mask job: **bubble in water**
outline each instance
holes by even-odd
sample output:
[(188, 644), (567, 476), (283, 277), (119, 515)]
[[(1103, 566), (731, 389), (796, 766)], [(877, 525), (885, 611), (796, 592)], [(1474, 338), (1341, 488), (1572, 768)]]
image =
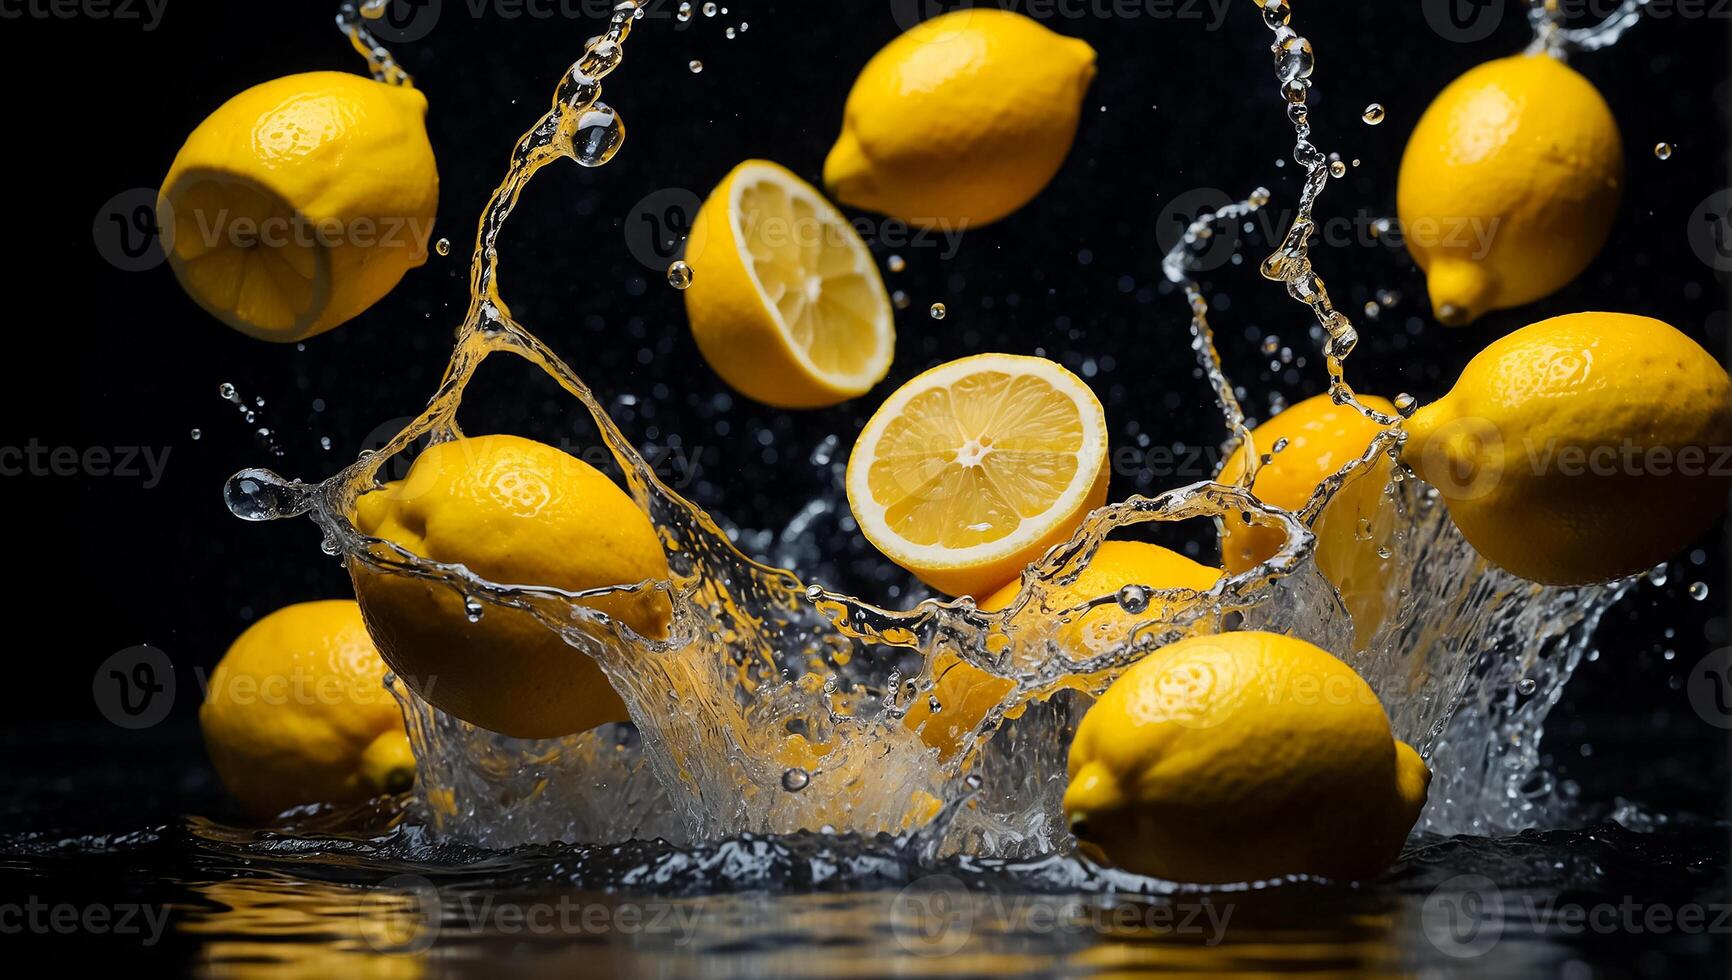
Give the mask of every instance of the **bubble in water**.
[(1517, 693), (1523, 696), (1531, 696), (1537, 689), (1537, 683), (1534, 679), (1524, 677), (1517, 683), (1516, 687)]
[(1706, 599), (1709, 594), (1709, 586), (1704, 582), (1698, 581), (1690, 585), (1688, 589), (1688, 593), (1691, 598), (1698, 601)]
[(1362, 114), (1362, 119), (1365, 124), (1372, 126), (1376, 126), (1382, 123), (1386, 117), (1386, 110), (1381, 104), (1373, 102), (1367, 105)]
[(947, 308), (943, 302), (937, 302), (932, 304), (928, 311), (933, 320), (943, 320), (947, 314)]
[(899, 273), (905, 270), (906, 266), (906, 262), (904, 258), (898, 254), (891, 254), (887, 260), (887, 266), (890, 272), (895, 273)]
[(605, 104), (597, 102), (592, 108), (584, 112), (578, 121), (572, 147), (573, 159), (584, 167), (599, 167), (608, 162), (614, 155), (623, 141), (625, 133), (623, 122), (617, 113)]
[(435, 242), (434, 249), (439, 256), (449, 256), (451, 249), (451, 241), (447, 238), (442, 237)]
[(1669, 159), (1672, 155), (1675, 148), (1674, 144), (1667, 142), (1660, 142), (1655, 144), (1653, 152), (1656, 158), (1663, 161)]
[(782, 787), (789, 792), (798, 792), (806, 788), (810, 783), (810, 775), (805, 769), (798, 767), (788, 768), (782, 775), (781, 780)]
[(1117, 594), (1117, 601), (1120, 607), (1130, 614), (1139, 614), (1147, 610), (1150, 598), (1148, 589), (1140, 585), (1128, 584), (1121, 588)]
[(701, 60), (693, 59), (688, 64), (689, 71), (693, 74), (697, 74), (703, 72), (704, 66)]
[(674, 288), (682, 291), (688, 288), (693, 280), (693, 272), (689, 264), (682, 260), (676, 260), (666, 269), (666, 277), (669, 284)]

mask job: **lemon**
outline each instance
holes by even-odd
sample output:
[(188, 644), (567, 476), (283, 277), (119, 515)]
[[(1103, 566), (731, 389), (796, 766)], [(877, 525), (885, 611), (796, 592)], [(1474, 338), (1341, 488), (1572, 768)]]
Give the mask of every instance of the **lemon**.
[(159, 200), (171, 267), (185, 290), (200, 306), (233, 328), (256, 338), (281, 342), (299, 341), (333, 328), (358, 315), (388, 293), (408, 270), (424, 263), (437, 205), (438, 177), (424, 123), (427, 101), (419, 91), (340, 72), (314, 72), (283, 77), (251, 87), (223, 104), (193, 130), (171, 164)]
[(1126, 670), (1084, 715), (1070, 749), (1064, 807), (1079, 840), (1110, 862), (1136, 872), (1177, 881), (1205, 883), (1243, 882), (1300, 873), (1343, 879), (1374, 877), (1396, 857), (1424, 802), (1430, 774), (1414, 750), (1393, 738), (1386, 715), (1369, 686), (1343, 662), (1305, 641), (1273, 633), (1246, 631), (1191, 637), (1163, 647)]
[(1019, 575), (1023, 568), (1072, 534), (1088, 512), (1104, 503), (1109, 475), (1104, 410), (1087, 385), (1061, 366), (1045, 358), (1000, 354), (981, 354), (948, 362), (916, 376), (891, 395), (866, 423), (851, 453), (845, 478), (848, 501), (861, 531), (878, 550), (934, 588), (952, 595), (987, 595)]
[[(417, 457), (404, 478), (359, 498), (355, 518), (357, 529), (436, 562), (459, 563), (495, 584), (552, 587), (572, 592), (671, 578), (656, 529), (634, 502), (607, 477), (579, 459), (544, 444), (512, 435), (486, 435), (433, 444)], [(491, 605), (472, 622), (462, 597), (447, 586), (407, 575), (377, 572), (355, 561), (350, 567), (361, 607), (386, 661), (424, 700), (472, 724), (518, 738), (553, 738), (628, 718), (623, 704), (595, 661), (523, 610)], [(581, 600), (647, 638), (665, 637), (672, 609), (662, 592), (647, 590)]]
[(862, 70), (847, 98), (841, 134), (824, 163), (824, 184), (841, 203), (890, 215), (916, 226), (960, 229), (1000, 220), (1032, 200), (1054, 177), (1074, 142), (1084, 96), (1095, 73), (1095, 51), (1085, 42), (1054, 33), (1024, 14), (981, 8), (954, 11), (916, 25), (877, 53)]
[(1479, 554), (1518, 576), (1546, 584), (1567, 585), (1606, 581), (1652, 567), (1678, 551), (1724, 512), (1732, 471), (1725, 457), (1732, 446), (1732, 385), (1724, 368), (1695, 342), (1661, 320), (1628, 314), (1589, 312), (1556, 317), (1524, 327), (1491, 344), (1470, 361), (1449, 393), (1409, 418), (1403, 459), (1443, 495), (1456, 526)]
[(865, 393), (887, 374), (895, 351), (891, 304), (869, 251), (849, 223), (814, 189), (781, 166), (768, 161), (750, 159), (734, 168), (710, 194), (694, 219), (685, 254), (693, 276), (683, 295), (692, 333), (706, 361), (733, 388), (755, 400), (779, 407), (810, 408), (832, 405)]
[[(1046, 612), (1056, 613), (1104, 596), (1110, 596), (1132, 584), (1160, 590), (1187, 589), (1202, 591), (1213, 586), (1222, 573), (1158, 545), (1131, 541), (1105, 541), (1073, 583), (1056, 590), (1046, 601)], [(954, 755), (962, 738), (1013, 690), (1014, 682), (993, 675), (947, 652), (934, 668), (935, 683), (930, 695), (940, 706), (935, 714), (928, 699), (918, 699), (905, 716), (905, 723), (946, 758)], [(1083, 660), (1126, 640), (1133, 620), (1158, 618), (1166, 614), (1163, 602), (1153, 602), (1147, 611), (1134, 617), (1117, 604), (1098, 606), (1059, 628), (1057, 640), (1071, 660)], [(978, 605), (985, 612), (1008, 608), (1020, 592), (1021, 581), (1011, 581)], [(1063, 686), (1086, 688), (1088, 677)], [(1005, 717), (1021, 714), (1020, 706)]]
[[(1258, 468), (1251, 492), (1262, 502), (1296, 513), (1303, 508), (1322, 482), (1365, 453), (1382, 427), (1350, 406), (1338, 405), (1325, 393), (1294, 404), (1252, 431), (1256, 451), (1271, 458)], [(1366, 644), (1386, 614), (1384, 560), (1377, 554), (1388, 529), (1380, 507), (1390, 475), (1390, 464), (1381, 461), (1356, 473), (1338, 489), (1316, 523), (1316, 563), (1327, 580), (1336, 587), (1354, 621), (1358, 645)], [(1226, 570), (1237, 574), (1273, 557), (1285, 541), (1280, 529), (1249, 523), (1231, 513), (1220, 520), (1222, 557)], [(1225, 461), (1218, 480), (1235, 483), (1244, 473), (1245, 451), (1242, 445)], [(1397, 410), (1388, 400), (1374, 396), (1359, 396), (1366, 406), (1393, 416)]]
[(199, 716), (208, 753), (224, 785), (247, 810), (264, 819), (303, 803), (357, 803), (377, 794), (401, 792), (413, 785), (414, 763), (397, 703), (382, 684), (386, 668), (370, 638), (354, 600), (327, 600), (289, 605), (258, 620), (234, 641), (211, 674)]
[(1398, 214), (1409, 251), (1426, 276), (1434, 313), (1445, 324), (1464, 325), (1490, 310), (1512, 307), (1543, 298), (1573, 280), (1599, 252), (1613, 224), (1623, 181), (1623, 154), (1618, 128), (1607, 104), (1591, 83), (1555, 57), (1539, 54), (1498, 59), (1475, 67), (1445, 87), (1422, 116), (1406, 147), (1398, 178)]

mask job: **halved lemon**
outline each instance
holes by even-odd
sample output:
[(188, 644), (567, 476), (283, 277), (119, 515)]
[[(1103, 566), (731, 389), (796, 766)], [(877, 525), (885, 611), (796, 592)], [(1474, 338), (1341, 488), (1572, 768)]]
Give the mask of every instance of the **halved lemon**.
[(845, 480), (850, 507), (864, 535), (887, 557), (943, 593), (984, 597), (1011, 580), (1049, 548), (1069, 537), (1087, 513), (1104, 502), (1108, 483), (1108, 445), (1104, 412), (1096, 396), (1080, 379), (1051, 360), (1029, 356), (982, 354), (955, 360), (926, 371), (896, 390), (867, 422), (851, 454)]
[(190, 297), (228, 326), (260, 339), (293, 343), (330, 329), (360, 314), (388, 293), (408, 270), (424, 263), (439, 196), (437, 169), (425, 126), (426, 98), (417, 90), (347, 73), (326, 71), (287, 76), (253, 86), (223, 104), (195, 128), (177, 154), (163, 183), (158, 205), (171, 267)]
[(748, 159), (727, 175), (702, 205), (688, 237), (685, 260), (693, 272), (684, 300), (693, 335), (706, 361), (732, 387), (752, 399), (778, 407), (803, 408), (826, 407), (867, 392), (887, 374), (893, 357), (894, 333), (891, 304), (871, 254), (849, 223), (813, 188), (777, 163)]

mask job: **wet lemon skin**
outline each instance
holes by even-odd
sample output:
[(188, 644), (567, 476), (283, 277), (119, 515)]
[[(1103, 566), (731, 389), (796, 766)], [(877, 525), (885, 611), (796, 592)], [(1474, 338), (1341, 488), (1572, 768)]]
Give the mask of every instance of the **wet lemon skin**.
[(1182, 882), (1233, 883), (1299, 873), (1350, 880), (1376, 876), (1395, 859), (1425, 800), (1430, 774), (1414, 750), (1392, 737), (1386, 715), (1369, 687), (1345, 664), (1310, 643), (1277, 634), (1248, 631), (1187, 638), (1152, 653), (1121, 675), (1085, 714), (1070, 750), (1064, 807), (1079, 841), (1112, 864), (1144, 874)]
[(376, 794), (406, 790), (413, 780), (414, 763), (397, 703), (382, 683), (386, 668), (369, 637), (356, 603), (350, 599), (295, 603), (263, 617), (236, 638), (211, 674), (199, 716), (206, 749), (226, 789), (253, 815), (266, 819), (301, 803), (358, 803)]
[[(358, 498), (356, 528), (434, 561), (462, 564), (481, 577), (496, 584), (546, 586), (574, 592), (671, 578), (656, 530), (637, 505), (606, 476), (575, 457), (535, 441), (508, 435), (485, 435), (435, 444), (417, 457), (404, 479)], [(422, 698), (465, 721), (517, 738), (552, 738), (627, 719), (626, 709), (593, 657), (571, 645), (528, 612), (487, 603), (479, 620), (471, 621), (462, 597), (446, 585), (353, 562), (349, 565), (362, 610), (387, 662)], [(665, 595), (654, 590), (582, 600), (647, 638), (665, 637), (672, 609)], [(593, 644), (617, 644), (608, 630), (575, 624)]]
[(1468, 364), (1449, 393), (1409, 418), (1402, 459), (1444, 496), (1455, 524), (1479, 554), (1520, 577), (1555, 586), (1602, 582), (1651, 568), (1684, 547), (1724, 513), (1732, 472), (1723, 458), (1732, 448), (1732, 385), (1724, 368), (1694, 341), (1663, 321), (1630, 314), (1591, 312), (1557, 317), (1531, 324), (1491, 344)]
[(846, 204), (887, 214), (919, 226), (958, 229), (981, 226), (1008, 216), (1036, 196), (1057, 173), (1075, 139), (1083, 98), (1095, 73), (1095, 52), (1087, 43), (1057, 34), (1023, 14), (983, 7), (950, 12), (915, 26), (882, 49), (862, 70), (847, 98), (842, 131), (825, 162), (824, 182), (834, 198)]
[(1445, 88), (1425, 111), (1408, 142), (1399, 170), (1397, 208), (1405, 240), (1414, 261), (1426, 272), (1433, 313), (1447, 325), (1467, 324), (1491, 310), (1518, 306), (1548, 296), (1577, 277), (1600, 250), (1614, 222), (1624, 179), (1623, 150), (1617, 124), (1603, 98), (1590, 82), (1557, 59), (1544, 55), (1521, 55), (1489, 61), (1465, 73)]

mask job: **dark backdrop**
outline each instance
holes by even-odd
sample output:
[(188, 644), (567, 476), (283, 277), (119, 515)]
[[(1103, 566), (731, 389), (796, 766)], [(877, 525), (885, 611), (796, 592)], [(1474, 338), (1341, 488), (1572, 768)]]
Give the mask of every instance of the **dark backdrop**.
[[(324, 477), (425, 401), (438, 380), (465, 297), (464, 265), (476, 217), (512, 142), (545, 105), (554, 81), (598, 27), (602, 3), (489, 4), (478, 18), (467, 0), (444, 0), (430, 33), (398, 50), (427, 96), (442, 181), (438, 231), (454, 242), (360, 319), (297, 348), (252, 342), (201, 313), (164, 268), (126, 272), (107, 260), (94, 232), (118, 193), (156, 187), (184, 136), (219, 103), (250, 84), (294, 71), (361, 68), (322, 2), (167, 3), (158, 21), (26, 15), (0, 23), (13, 181), (5, 272), (12, 326), (1, 443), (151, 449), (169, 455), (158, 485), (122, 476), (12, 477), (0, 482), (13, 535), (14, 684), (2, 685), (9, 743), (35, 752), (102, 720), (90, 696), (94, 666), (118, 649), (149, 642), (173, 657), (183, 688), (168, 730), (191, 732), (195, 667), (209, 667), (245, 625), (286, 602), (346, 594), (347, 580), (305, 521), (248, 526), (226, 514), (218, 490), (236, 468), (263, 464), (302, 478)], [(834, 433), (844, 454), (865, 415), (898, 383), (938, 361), (980, 350), (1046, 353), (1087, 376), (1104, 401), (1117, 446), (1214, 446), (1220, 419), (1189, 353), (1184, 304), (1161, 279), (1155, 230), (1165, 207), (1197, 188), (1272, 189), (1275, 209), (1290, 207), (1298, 184), (1263, 27), (1251, 2), (1066, 2), (1031, 6), (1057, 31), (1086, 38), (1101, 54), (1075, 149), (1049, 190), (1011, 219), (967, 234), (954, 256), (940, 243), (877, 246), (908, 261), (886, 284), (908, 292), (892, 375), (874, 394), (826, 411), (784, 414), (732, 397), (695, 354), (677, 294), (627, 246), (646, 196), (679, 188), (701, 197), (738, 160), (767, 156), (816, 181), (853, 76), (916, 3), (727, 1), (728, 14), (679, 24), (662, 2), (636, 33), (604, 97), (622, 113), (630, 135), (615, 162), (597, 171), (556, 165), (531, 187), (505, 241), (505, 288), (518, 316), (571, 362), (609, 405), (636, 396), (619, 418), (630, 436), (697, 460), (688, 496), (748, 528), (780, 527), (828, 478), (809, 458)], [(1592, 308), (1661, 316), (1719, 353), (1728, 341), (1723, 282), (1692, 251), (1685, 230), (1703, 199), (1727, 185), (1727, 20), (1668, 6), (1614, 49), (1573, 59), (1611, 102), (1626, 139), (1628, 187), (1611, 243), (1578, 281), (1543, 302), (1449, 331), (1429, 321), (1422, 280), (1406, 254), (1368, 240), (1317, 253), (1337, 301), (1352, 312), (1384, 288), (1400, 297), (1371, 322), (1350, 373), (1364, 391), (1439, 396), (1469, 356), (1503, 332), (1541, 317)], [(1720, 531), (1675, 563), (1666, 587), (1643, 586), (1603, 630), (1604, 655), (1582, 668), (1557, 714), (1550, 745), (1591, 794), (1704, 804), (1726, 776), (1718, 732), (1695, 717), (1681, 688), (1686, 671), (1727, 639)], [(1520, 49), (1527, 35), (1518, 3), (1461, 8), (1452, 27), (1440, 2), (1298, 4), (1294, 24), (1314, 42), (1319, 60), (1311, 106), (1319, 146), (1363, 163), (1328, 189), (1322, 212), (1358, 228), (1393, 212), (1395, 177), (1406, 135), (1433, 94), (1467, 67)], [(1306, 313), (1253, 272), (1268, 243), (1251, 235), (1244, 264), (1210, 274), (1225, 356), (1259, 416), (1274, 392), (1292, 402), (1323, 387)], [(587, 431), (551, 386), (514, 365), (475, 392), (471, 429), (508, 428), (551, 441)], [(849, 534), (830, 544), (849, 557), (830, 577), (888, 602), (899, 579)], [(1113, 496), (1154, 491), (1206, 475), (1144, 472), (1117, 475)], [(1274, 333), (1308, 362), (1271, 368), (1259, 345)], [(216, 391), (226, 381), (258, 407), (250, 425)], [(1208, 528), (1185, 528), (1171, 542), (1207, 547)], [(1388, 108), (1381, 127), (1360, 121), (1369, 102)], [(1659, 140), (1678, 146), (1663, 163), (1650, 150)], [(942, 323), (924, 313), (934, 300), (949, 306)], [(1704, 602), (1684, 595), (1699, 580), (1710, 587)], [(271, 428), (279, 458), (254, 431)]]

